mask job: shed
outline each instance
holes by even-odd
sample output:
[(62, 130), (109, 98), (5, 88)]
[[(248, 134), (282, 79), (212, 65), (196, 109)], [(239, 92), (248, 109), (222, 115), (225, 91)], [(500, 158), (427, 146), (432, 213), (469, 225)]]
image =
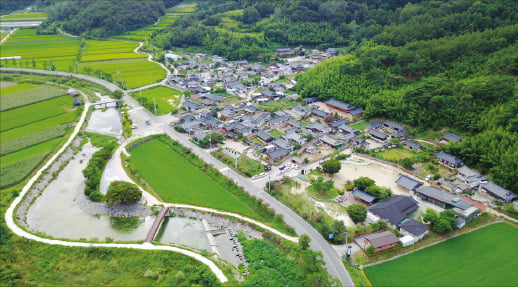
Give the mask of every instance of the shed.
[(73, 106), (78, 107), (76, 106), (81, 106), (83, 103), (82, 99), (77, 97), (78, 98), (74, 98), (73, 105)]
[(410, 235), (406, 235), (400, 238), (399, 239), (399, 240), (404, 248), (405, 247), (413, 245), (415, 242), (415, 238)]

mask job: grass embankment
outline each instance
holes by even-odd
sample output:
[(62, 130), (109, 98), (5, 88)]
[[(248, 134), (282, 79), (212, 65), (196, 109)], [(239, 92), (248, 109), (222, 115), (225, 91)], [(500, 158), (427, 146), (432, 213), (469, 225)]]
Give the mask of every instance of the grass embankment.
[(274, 214), (261, 200), (251, 197), (232, 181), (228, 179), (217, 170), (208, 165), (178, 143), (161, 134), (158, 139), (152, 140), (131, 149), (131, 155), (128, 159), (131, 165), (130, 174), (139, 175), (145, 180), (158, 196), (167, 202), (190, 204), (233, 212), (261, 221), (287, 233), (293, 235), (294, 231), (282, 221), (282, 217)]
[(156, 106), (157, 115), (162, 115), (170, 113), (176, 111), (181, 97), (181, 93), (177, 90), (161, 86), (143, 90), (137, 92), (129, 94), (142, 105), (151, 112), (154, 113), (155, 102)]
[(366, 268), (365, 271), (374, 286), (477, 286), (514, 286), (518, 281), (518, 274), (516, 270), (515, 259), (518, 255), (516, 247), (518, 235), (518, 229), (504, 223), (497, 223), (416, 252), (388, 262)]

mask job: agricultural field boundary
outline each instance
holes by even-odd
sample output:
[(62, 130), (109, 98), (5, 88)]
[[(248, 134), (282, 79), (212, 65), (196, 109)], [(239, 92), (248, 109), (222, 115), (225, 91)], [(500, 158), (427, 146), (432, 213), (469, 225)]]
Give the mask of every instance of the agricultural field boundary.
[(364, 269), (364, 268), (380, 264), (397, 259), (404, 256), (408, 255), (420, 250), (439, 244), (451, 239), (461, 236), (486, 227), (494, 224), (503, 222), (504, 220), (503, 219), (488, 223), (473, 229), (466, 233), (458, 233), (450, 237), (445, 238), (439, 241), (433, 243), (429, 245), (418, 248), (410, 251), (406, 253), (395, 256), (388, 259), (368, 264), (359, 266), (360, 269)]
[(147, 199), (148, 203), (167, 206), (173, 208), (184, 208), (196, 210), (221, 215), (230, 216), (255, 225), (267, 230), (287, 240), (297, 243), (298, 241), (298, 237), (291, 236), (283, 233), (265, 224), (258, 221), (242, 215), (230, 212), (222, 211), (209, 208), (192, 205), (185, 204), (165, 203), (160, 201), (155, 197), (145, 190), (128, 176), (126, 172), (122, 167), (122, 163), (120, 160), (120, 153), (124, 152), (125, 156), (130, 154), (126, 151), (126, 145), (129, 143), (139, 139), (140, 138), (131, 138), (120, 144), (122, 145), (118, 148), (113, 156), (114, 159), (120, 167), (121, 174), (124, 178), (124, 180), (132, 183), (138, 186), (141, 191), (143, 192), (143, 196)]
[(223, 272), (215, 263), (201, 255), (191, 251), (169, 246), (156, 246), (150, 243), (136, 244), (99, 243), (92, 243), (72, 242), (43, 238), (30, 233), (19, 227), (14, 221), (14, 213), (15, 209), (38, 178), (41, 176), (42, 172), (48, 168), (69, 146), (78, 133), (82, 128), (91, 105), (90, 103), (85, 103), (85, 107), (80, 119), (71, 135), (63, 146), (54, 154), (50, 160), (41, 167), (25, 185), (18, 196), (14, 200), (6, 211), (5, 218), (6, 224), (12, 232), (21, 237), (47, 244), (75, 247), (98, 247), (121, 248), (128, 248), (146, 250), (163, 250), (177, 252), (195, 259), (208, 266), (211, 270), (222, 283), (227, 282), (228, 279)]

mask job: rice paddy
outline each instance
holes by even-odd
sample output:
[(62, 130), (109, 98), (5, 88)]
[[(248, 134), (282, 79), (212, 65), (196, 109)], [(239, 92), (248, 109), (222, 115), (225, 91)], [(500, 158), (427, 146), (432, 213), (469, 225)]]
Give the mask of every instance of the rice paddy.
[(62, 96), (66, 91), (52, 86), (29, 84), (13, 84), (0, 89), (1, 98), (0, 127), (0, 174), (2, 178), (0, 188), (16, 184), (29, 175), (46, 157), (50, 153), (63, 143), (67, 130), (64, 124), (73, 122), (78, 115), (72, 108), (73, 99), (70, 95)]

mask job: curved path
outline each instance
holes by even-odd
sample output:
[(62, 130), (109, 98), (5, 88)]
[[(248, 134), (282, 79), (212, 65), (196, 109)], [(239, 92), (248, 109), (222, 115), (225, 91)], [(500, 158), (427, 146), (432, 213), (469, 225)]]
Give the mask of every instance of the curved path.
[[(298, 234), (308, 234), (312, 240), (309, 245), (313, 250), (321, 252), (328, 271), (332, 276), (340, 280), (343, 286), (354, 286), (351, 277), (345, 268), (339, 255), (329, 243), (307, 222), (297, 214), (258, 187), (253, 184), (251, 180), (245, 178), (238, 174), (229, 168), (227, 177), (231, 178), (247, 192), (252, 195), (262, 199), (272, 207), (277, 213), (282, 215), (285, 222), (293, 227)], [(156, 117), (145, 109), (140, 109), (146, 116), (151, 119), (153, 124), (159, 125), (162, 130), (173, 139), (179, 142), (183, 145), (192, 149), (201, 159), (219, 169), (227, 168), (224, 164), (214, 158), (206, 151), (199, 148), (192, 143), (181, 134), (174, 131), (164, 119)], [(62, 72), (55, 72), (43, 70), (11, 68), (0, 68), (0, 71), (15, 71), (39, 73), (54, 75), (69, 76), (87, 80), (104, 86), (113, 91), (120, 89), (109, 82), (92, 77), (78, 74), (74, 74)], [(124, 101), (130, 103), (135, 107), (141, 107), (135, 100), (128, 96), (124, 96)]]
[(121, 89), (113, 84), (107, 81), (90, 76), (81, 74), (70, 73), (66, 72), (52, 71), (36, 69), (16, 68), (12, 68), (0, 67), (0, 71), (4, 71), (6, 72), (10, 71), (15, 72), (19, 72), (36, 73), (56, 76), (69, 77), (73, 77), (89, 81), (105, 87), (112, 92)]
[[(33, 175), (23, 188), (18, 196), (14, 200), (6, 211), (5, 218), (6, 224), (12, 232), (19, 236), (32, 240), (48, 244), (59, 245), (74, 247), (103, 247), (126, 248), (149, 250), (164, 250), (177, 252), (186, 255), (199, 261), (208, 266), (221, 282), (227, 282), (228, 280), (221, 269), (212, 261), (197, 253), (187, 250), (170, 246), (156, 246), (149, 243), (137, 244), (98, 243), (91, 243), (73, 242), (43, 238), (30, 233), (24, 230), (17, 225), (14, 220), (14, 212), (17, 206), (23, 199), (26, 194), (41, 175), (70, 145), (78, 133), (82, 128), (87, 116), (90, 103), (86, 102), (82, 115), (73, 132), (64, 145)], [(85, 96), (85, 101), (89, 100)]]

